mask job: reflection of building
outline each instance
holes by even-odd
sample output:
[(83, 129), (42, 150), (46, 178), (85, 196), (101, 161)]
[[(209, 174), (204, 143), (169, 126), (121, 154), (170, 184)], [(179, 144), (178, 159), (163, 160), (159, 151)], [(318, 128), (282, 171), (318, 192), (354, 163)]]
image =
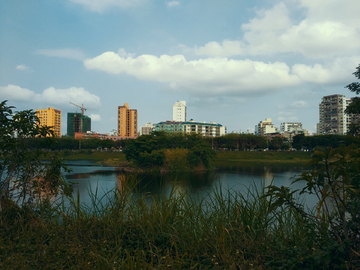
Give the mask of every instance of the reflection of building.
[(187, 112), (186, 105), (186, 101), (177, 101), (173, 106), (173, 115), (172, 120), (174, 121), (178, 121), (185, 122), (186, 120)]
[(91, 131), (91, 118), (87, 116), (80, 113), (68, 113), (67, 116), (67, 135), (74, 138), (75, 132), (87, 133), (85, 132)]
[(59, 110), (52, 108), (48, 107), (47, 109), (40, 109), (36, 110), (36, 115), (39, 119), (39, 125), (42, 126), (50, 126), (54, 133), (55, 138), (56, 137), (61, 137), (61, 110)]
[(269, 133), (274, 133), (276, 132), (276, 128), (275, 127), (272, 123), (272, 122), (271, 118), (266, 118), (265, 121), (260, 121), (258, 125), (255, 126), (255, 134), (258, 135), (263, 136)]
[(196, 122), (193, 119), (187, 122), (167, 121), (158, 123), (153, 126), (155, 126), (154, 130), (157, 131), (175, 132), (179, 132), (185, 134), (189, 134), (193, 133), (200, 134), (206, 137), (214, 137), (221, 136), (226, 134), (226, 127), (216, 123), (212, 122), (208, 123), (204, 122)]
[(143, 135), (148, 135), (154, 130), (154, 126), (150, 124), (152, 123), (148, 122), (145, 126), (140, 127), (140, 136)]
[(331, 95), (329, 96), (324, 96), (319, 106), (319, 121), (317, 133), (320, 134), (345, 134), (348, 132), (350, 124), (358, 120), (358, 118), (353, 115), (349, 115), (345, 113), (346, 107), (352, 102), (353, 98), (346, 98), (345, 95)]
[(129, 109), (128, 103), (124, 103), (124, 105), (122, 106), (118, 106), (118, 136), (125, 137), (137, 137), (137, 127), (138, 117), (137, 110), (135, 109)]

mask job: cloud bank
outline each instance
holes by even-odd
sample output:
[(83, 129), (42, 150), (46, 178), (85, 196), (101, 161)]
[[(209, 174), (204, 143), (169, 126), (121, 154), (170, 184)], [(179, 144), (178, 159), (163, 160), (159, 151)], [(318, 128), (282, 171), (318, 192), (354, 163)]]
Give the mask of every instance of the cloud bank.
[(98, 56), (84, 61), (85, 67), (90, 70), (99, 70), (113, 74), (125, 74), (133, 76), (141, 80), (168, 83), (173, 90), (185, 90), (195, 94), (214, 95), (228, 94), (231, 95), (257, 95), (260, 93), (268, 93), (288, 87), (298, 86), (304, 83), (316, 83), (321, 84), (340, 83), (347, 80), (360, 59), (360, 57), (354, 58), (340, 58), (325, 65), (316, 64), (312, 65), (296, 64), (290, 67), (284, 62), (278, 62), (268, 63), (246, 59), (247, 60), (235, 60), (222, 57), (201, 59), (189, 61), (182, 55), (162, 55), (159, 57), (152, 55), (141, 55), (135, 58), (131, 57), (123, 57), (113, 52), (106, 52)]
[[(197, 55), (205, 55), (213, 57), (222, 57), (252, 55), (263, 55), (270, 56), (280, 53), (296, 53), (312, 59), (327, 59), (335, 57), (344, 57), (359, 53), (360, 41), (360, 16), (357, 15), (360, 8), (360, 1), (345, 0), (340, 2), (333, 0), (328, 1), (320, 0), (315, 1), (303, 0), (291, 1), (281, 2), (269, 9), (256, 10), (256, 16), (247, 23), (241, 25), (241, 29), (244, 33), (242, 39), (236, 40), (225, 40), (221, 42), (212, 41), (200, 47), (196, 46), (192, 48), (183, 45), (179, 46), (186, 52), (191, 52)], [(291, 11), (295, 5), (294, 2), (298, 5), (297, 13), (301, 11), (301, 8), (306, 11), (302, 14), (303, 19), (298, 21), (294, 21)]]
[(67, 89), (57, 89), (53, 87), (48, 88), (44, 90), (41, 94), (36, 93), (26, 88), (21, 87), (16, 85), (8, 85), (6, 86), (0, 86), (0, 99), (3, 100), (26, 101), (30, 103), (45, 104), (48, 106), (57, 106), (65, 105), (69, 107), (69, 102), (72, 102), (76, 104), (84, 104), (86, 108), (99, 108), (101, 105), (99, 97), (95, 95), (90, 93), (83, 88), (72, 87)]

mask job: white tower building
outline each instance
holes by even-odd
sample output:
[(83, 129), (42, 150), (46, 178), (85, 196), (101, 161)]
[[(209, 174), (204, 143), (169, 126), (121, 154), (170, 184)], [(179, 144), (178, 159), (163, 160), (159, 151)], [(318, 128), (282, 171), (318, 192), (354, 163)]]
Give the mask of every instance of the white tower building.
[(173, 106), (173, 115), (172, 120), (175, 121), (186, 122), (186, 116), (187, 112), (186, 107), (186, 101), (177, 101)]

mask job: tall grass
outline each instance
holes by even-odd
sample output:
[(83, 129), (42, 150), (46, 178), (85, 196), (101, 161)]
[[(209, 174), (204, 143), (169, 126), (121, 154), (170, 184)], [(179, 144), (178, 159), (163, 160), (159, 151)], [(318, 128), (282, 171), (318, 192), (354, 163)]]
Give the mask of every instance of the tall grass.
[(66, 205), (63, 201), (55, 205), (43, 202), (36, 212), (30, 209), (22, 209), (10, 203), (8, 207), (0, 212), (0, 269), (60, 269), (64, 268), (83, 269), (255, 269), (281, 268), (287, 269), (311, 266), (327, 266), (330, 262), (326, 261), (325, 254), (317, 251), (323, 249), (323, 244), (317, 236), (315, 226), (291, 209), (283, 207), (276, 212), (271, 212), (269, 208), (272, 198), (264, 196), (264, 189), (258, 190), (254, 185), (245, 195), (229, 190), (215, 189), (205, 197), (195, 198), (174, 188), (166, 195), (154, 196), (136, 191), (137, 181), (136, 177), (128, 177), (121, 187), (105, 194), (107, 203), (102, 203), (104, 198), (97, 198), (96, 190), (91, 193), (92, 201), (91, 206), (81, 205), (79, 194), (70, 200), (70, 205)]

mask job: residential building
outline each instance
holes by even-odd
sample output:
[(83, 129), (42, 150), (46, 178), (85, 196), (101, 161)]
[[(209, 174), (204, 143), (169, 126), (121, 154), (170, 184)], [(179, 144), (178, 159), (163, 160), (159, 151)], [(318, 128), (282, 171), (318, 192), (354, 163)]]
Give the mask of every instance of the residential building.
[(187, 113), (186, 102), (187, 101), (177, 101), (173, 106), (173, 115), (172, 120), (175, 121), (186, 122)]
[(61, 137), (61, 110), (54, 109), (54, 108), (49, 107), (46, 109), (37, 109), (36, 111), (36, 115), (39, 119), (39, 126), (49, 126), (54, 133), (55, 138), (56, 137)]
[(137, 110), (135, 109), (130, 109), (128, 105), (129, 104), (125, 102), (123, 106), (118, 106), (118, 136), (123, 137), (137, 137), (138, 135), (137, 129), (138, 125), (138, 117)]
[(139, 133), (140, 137), (142, 135), (148, 135), (153, 131), (154, 127), (155, 126), (150, 124), (152, 123), (148, 122), (145, 126), (140, 127), (140, 133), (139, 131), (140, 135)]
[(255, 134), (258, 135), (263, 136), (270, 133), (274, 133), (278, 131), (277, 130), (273, 124), (271, 118), (266, 118), (265, 121), (260, 121), (258, 125), (255, 126)]
[(74, 137), (76, 133), (80, 132), (81, 133), (85, 133), (89, 131), (91, 131), (91, 118), (81, 113), (67, 113), (67, 136)]
[(280, 132), (292, 132), (301, 131), (302, 129), (302, 123), (298, 122), (284, 122), (280, 124)]
[(204, 122), (195, 122), (192, 118), (189, 122), (173, 121), (167, 121), (158, 123), (154, 125), (154, 131), (179, 132), (185, 134), (190, 134), (194, 133), (196, 134), (200, 134), (205, 137), (215, 137), (222, 136), (226, 134), (226, 127), (216, 123), (212, 122), (208, 123)]
[(358, 119), (352, 115), (345, 114), (346, 107), (352, 102), (352, 98), (346, 98), (345, 95), (331, 95), (329, 96), (324, 96), (319, 106), (319, 122), (317, 130), (317, 134), (347, 134), (349, 127), (351, 123)]

